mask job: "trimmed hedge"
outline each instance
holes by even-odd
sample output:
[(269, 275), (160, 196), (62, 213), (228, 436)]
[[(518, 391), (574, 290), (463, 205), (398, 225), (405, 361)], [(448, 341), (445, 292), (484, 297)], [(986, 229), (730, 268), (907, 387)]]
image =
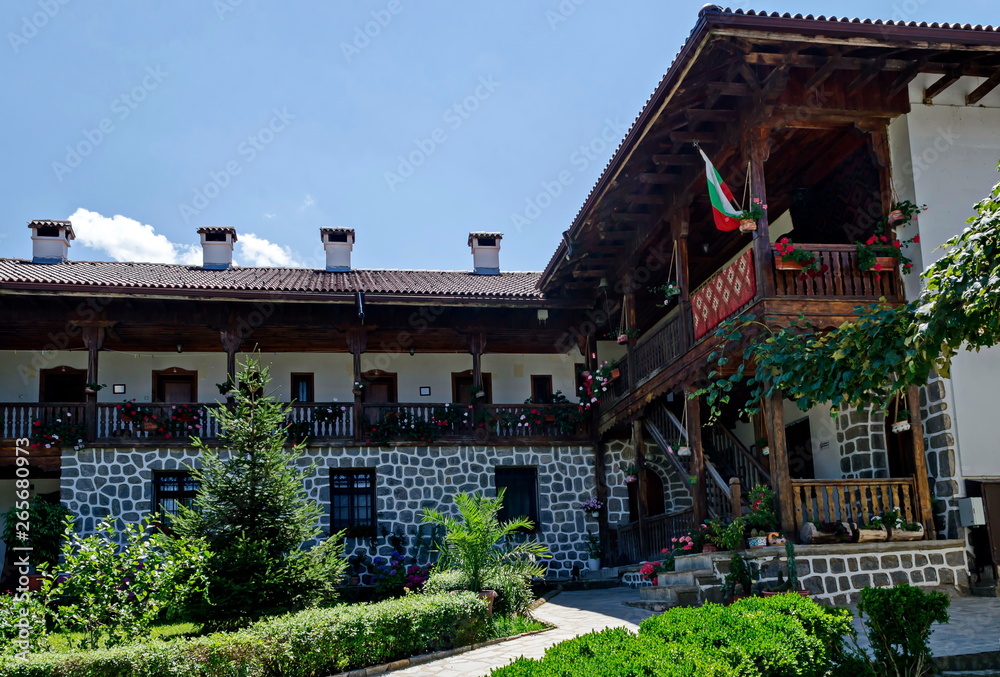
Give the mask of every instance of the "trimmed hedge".
[(643, 621), (637, 636), (621, 628), (588, 634), (550, 648), (541, 660), (521, 659), (491, 674), (495, 677), (632, 677), (636, 675), (651, 677), (692, 677), (704, 675), (711, 677), (817, 677), (828, 674), (842, 658), (842, 638), (852, 632), (850, 611), (843, 609), (828, 610), (809, 600), (791, 594), (765, 598), (749, 598), (727, 607), (709, 604), (699, 608), (678, 608)]
[(274, 675), (289, 677), (316, 677), (404, 658), (421, 653), (477, 642), (486, 630), (486, 603), (472, 593), (413, 595), (369, 605), (354, 605), (306, 611), (263, 621), (235, 633), (219, 633), (194, 639), (154, 642), (93, 652), (32, 654), (27, 661), (11, 658), (0, 660), (0, 675), (14, 677), (259, 677)]
[[(523, 576), (512, 572), (500, 570), (486, 578), (484, 589), (491, 589), (497, 592), (498, 596), (494, 602), (494, 612), (502, 615), (523, 614), (535, 598), (529, 581)], [(444, 592), (468, 590), (467, 576), (459, 570), (447, 570), (432, 573), (424, 588), (428, 592)]]

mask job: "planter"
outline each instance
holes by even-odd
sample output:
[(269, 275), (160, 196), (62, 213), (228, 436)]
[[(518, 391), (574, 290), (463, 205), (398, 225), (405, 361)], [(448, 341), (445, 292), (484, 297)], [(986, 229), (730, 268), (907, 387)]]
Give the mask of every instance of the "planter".
[(756, 537), (751, 537), (747, 539), (748, 548), (752, 549), (759, 548), (767, 546), (767, 536), (758, 536)]
[(495, 600), (498, 596), (497, 592), (493, 590), (484, 590), (479, 593), (478, 597), (487, 601), (487, 615), (492, 615), (493, 609), (493, 605)]
[(609, 382), (612, 381), (617, 380), (620, 376), (620, 369), (616, 368), (615, 368), (610, 371), (610, 377)]
[(724, 600), (724, 605), (727, 606), (732, 604), (740, 600), (750, 598), (752, 597), (752, 595), (742, 594), (740, 595), (735, 595), (731, 597)]
[(627, 334), (622, 334), (618, 335), (616, 340), (618, 344), (627, 344), (629, 340), (629, 338)]
[(803, 264), (785, 259), (779, 255), (775, 255), (774, 260), (776, 270), (800, 271), (803, 270)]
[(486, 394), (484, 390), (481, 390), (476, 392), (475, 397), (478, 398), (484, 398)]
[(354, 586), (359, 586), (361, 583), (361, 579), (359, 575), (354, 575), (350, 577), (349, 581), (349, 585)]
[(555, 415), (545, 415), (544, 418), (545, 421), (551, 423), (551, 422), (555, 422), (556, 418)]
[(781, 533), (777, 532), (771, 532), (766, 535), (767, 544), (773, 546), (779, 545), (783, 545), (788, 541)]
[(37, 592), (41, 590), (43, 580), (43, 576), (39, 574), (30, 574), (27, 576), (28, 582), (27, 590), (31, 592)]
[(923, 540), (924, 536), (924, 530), (922, 524), (917, 531), (909, 531), (893, 528), (889, 529), (888, 538), (887, 540), (891, 542), (904, 541), (910, 541)]
[(769, 454), (769, 446), (763, 446), (765, 447), (761, 447), (760, 451), (762, 456), (768, 456)]
[(868, 268), (866, 272), (876, 272), (878, 273), (890, 271), (898, 265), (899, 258), (891, 256), (876, 256), (875, 261), (872, 267)]
[(638, 481), (638, 476), (634, 474), (630, 474), (625, 476), (625, 482), (631, 484), (629, 483), (634, 483)]
[(692, 454), (691, 450), (689, 446), (682, 446), (677, 449), (677, 455), (683, 458), (690, 457)]
[(354, 388), (356, 389), (352, 389), (352, 394), (357, 397), (359, 397), (363, 394), (363, 390), (359, 388)]
[(120, 421), (127, 423), (135, 422), (134, 421), (134, 417), (130, 415), (120, 414), (119, 417)]
[(94, 388), (85, 387), (83, 391), (87, 394), (96, 394), (97, 392)]
[(600, 511), (588, 511), (588, 516), (593, 519), (599, 519), (600, 515)]
[(888, 215), (887, 220), (889, 225), (894, 227), (895, 226), (905, 223), (907, 219), (904, 213), (900, 210), (892, 210)]
[(814, 525), (810, 522), (805, 522), (800, 531), (800, 540), (806, 544), (829, 544), (850, 541), (852, 534), (850, 526), (846, 523), (840, 522), (847, 529), (847, 534), (843, 535), (822, 532)]
[(716, 545), (709, 543), (703, 544), (702, 551), (704, 553), (708, 553), (719, 552), (720, 550)]
[(882, 542), (887, 540), (888, 536), (887, 530), (884, 527), (879, 529), (856, 529), (858, 543), (875, 542)]
[(596, 571), (600, 569), (600, 565), (601, 561), (600, 558), (589, 558), (588, 561), (588, 569), (592, 571)]
[(741, 219), (739, 223), (739, 230), (742, 232), (752, 232), (757, 230), (757, 222), (753, 219)]
[(891, 426), (892, 433), (900, 433), (908, 431), (911, 429), (911, 424), (907, 421), (898, 421)]
[(153, 421), (144, 421), (142, 424), (142, 429), (146, 431), (153, 431), (157, 430), (159, 426), (157, 422)]

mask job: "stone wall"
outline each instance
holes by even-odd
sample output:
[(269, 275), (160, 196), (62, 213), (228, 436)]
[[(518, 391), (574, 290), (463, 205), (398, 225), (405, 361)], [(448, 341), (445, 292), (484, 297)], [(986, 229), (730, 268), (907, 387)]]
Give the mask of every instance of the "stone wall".
[[(608, 492), (607, 518), (610, 525), (629, 524), (628, 488), (621, 468), (635, 462), (636, 456), (630, 440), (608, 440), (604, 445), (605, 453), (606, 480)], [(653, 444), (647, 444), (646, 465), (662, 480), (664, 491), (664, 511), (670, 513), (690, 508), (692, 504), (691, 492), (682, 478), (678, 478), (673, 468), (662, 456), (657, 446)]]
[(883, 413), (870, 407), (864, 408), (853, 408), (837, 415), (837, 440), (840, 446), (840, 464), (843, 479), (868, 479), (889, 477), (887, 449), (885, 435), (885, 417)]
[[(585, 567), (587, 556), (583, 546), (587, 530), (597, 532), (597, 524), (576, 507), (594, 491), (593, 450), (590, 446), (425, 446), (401, 445), (388, 447), (309, 447), (300, 462), (302, 466), (317, 465), (304, 484), (309, 497), (319, 502), (324, 510), (319, 526), (326, 531), (330, 526), (330, 497), (329, 476), (331, 468), (375, 468), (377, 477), (376, 506), (379, 529), (406, 536), (412, 550), (423, 507), (450, 510), (452, 496), (460, 492), (484, 491), (491, 496), (495, 490), (494, 471), (495, 466), (528, 466), (537, 468), (540, 527), (539, 539), (548, 546), (554, 557), (546, 562), (553, 577), (566, 578), (574, 565)], [(81, 531), (92, 532), (98, 520), (110, 514), (135, 523), (152, 510), (152, 479), (154, 470), (180, 470), (198, 463), (198, 452), (190, 448), (91, 448), (76, 452), (65, 452), (62, 459), (61, 502), (78, 517)], [(379, 537), (374, 544), (366, 539), (347, 539), (347, 553), (363, 550), (372, 555), (388, 555), (394, 548), (387, 538)]]
[(923, 423), (928, 475), (932, 478), (931, 490), (935, 499), (933, 508), (936, 530), (948, 538), (957, 538), (960, 533), (957, 499), (965, 494), (956, 462), (955, 442), (952, 416), (948, 413), (951, 408), (943, 379), (935, 374), (930, 383), (920, 391), (920, 413)]

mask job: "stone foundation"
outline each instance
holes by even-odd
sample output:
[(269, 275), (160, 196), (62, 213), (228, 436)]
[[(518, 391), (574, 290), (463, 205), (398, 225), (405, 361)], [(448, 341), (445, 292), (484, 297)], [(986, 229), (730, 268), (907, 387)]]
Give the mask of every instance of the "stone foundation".
[[(553, 578), (568, 578), (573, 565), (585, 569), (588, 557), (584, 549), (585, 533), (597, 530), (597, 524), (576, 507), (594, 492), (593, 449), (588, 446), (423, 446), (401, 445), (388, 447), (309, 447), (300, 462), (303, 467), (315, 464), (314, 472), (305, 481), (306, 494), (324, 508), (319, 525), (326, 532), (330, 527), (330, 498), (329, 475), (331, 468), (375, 468), (377, 480), (376, 507), (379, 530), (404, 536), (407, 554), (413, 554), (423, 508), (450, 509), (454, 494), (481, 491), (493, 495), (495, 466), (525, 466), (537, 468), (540, 527), (538, 538), (550, 549), (553, 559), (545, 561)], [(137, 522), (152, 511), (152, 477), (155, 470), (182, 470), (198, 463), (198, 452), (190, 447), (156, 448), (90, 448), (77, 452), (65, 452), (62, 459), (61, 495), (63, 504), (78, 517), (78, 528), (85, 533), (92, 532), (97, 522), (110, 513), (127, 522)], [(370, 555), (388, 555), (394, 548), (387, 537), (373, 539), (347, 539), (347, 554), (364, 550)]]

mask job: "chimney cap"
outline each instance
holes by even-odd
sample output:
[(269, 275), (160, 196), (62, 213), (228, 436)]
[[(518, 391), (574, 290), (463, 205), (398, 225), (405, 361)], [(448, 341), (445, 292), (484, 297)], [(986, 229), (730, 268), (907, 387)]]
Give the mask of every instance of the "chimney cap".
[(320, 227), (321, 237), (331, 234), (345, 234), (350, 236), (352, 240), (355, 240), (355, 228), (337, 227)]
[(237, 235), (236, 228), (232, 226), (207, 226), (198, 228), (196, 232), (200, 235), (215, 233), (231, 234), (233, 243), (237, 241)]
[(45, 227), (51, 227), (64, 228), (66, 231), (66, 237), (71, 240), (76, 238), (71, 221), (40, 219), (29, 221), (28, 228), (35, 229)]
[(477, 232), (470, 232), (468, 242), (468, 246), (473, 246), (475, 240), (486, 238), (490, 238), (500, 241), (503, 236), (503, 232), (490, 232), (481, 231)]

